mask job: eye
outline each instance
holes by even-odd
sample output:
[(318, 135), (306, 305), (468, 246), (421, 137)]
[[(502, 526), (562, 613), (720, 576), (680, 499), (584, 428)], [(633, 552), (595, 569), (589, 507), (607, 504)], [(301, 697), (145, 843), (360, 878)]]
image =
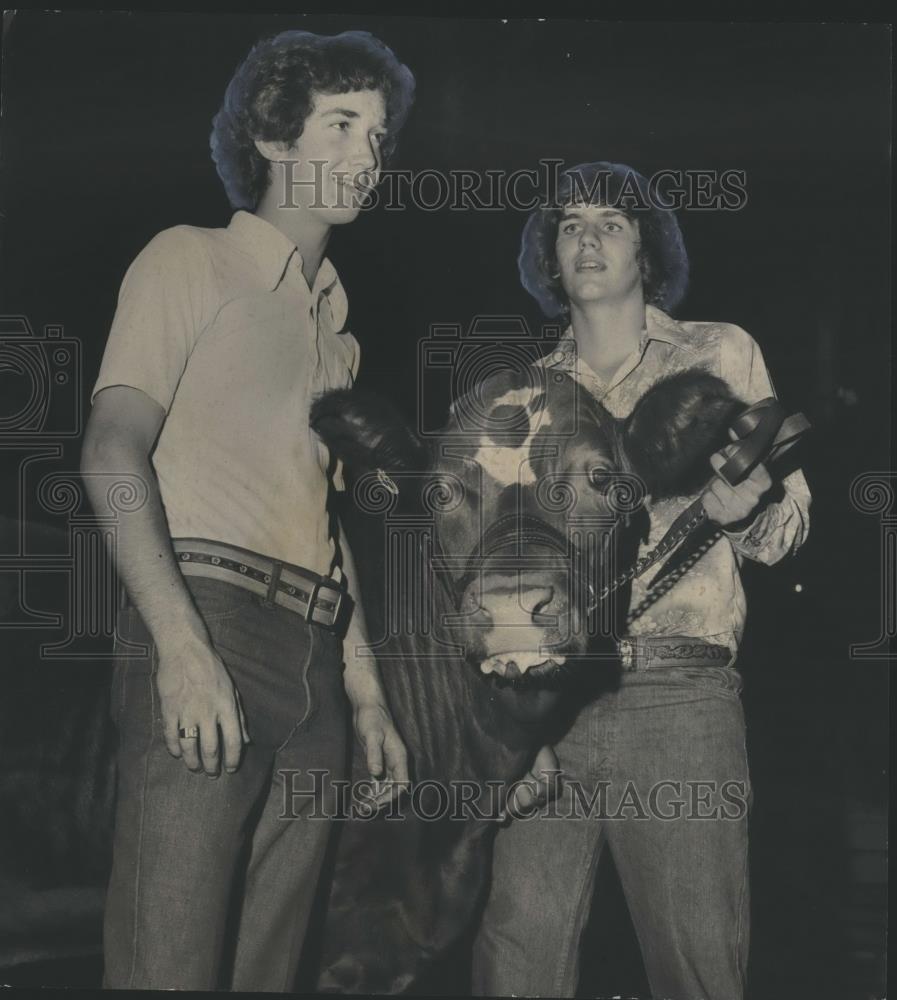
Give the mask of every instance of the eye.
[(619, 224), (615, 222), (607, 222), (604, 227), (606, 231), (611, 232), (618, 232), (622, 231), (623, 227)]
[(588, 481), (591, 487), (598, 492), (603, 493), (607, 493), (613, 485), (614, 479), (614, 470), (603, 466), (594, 466), (588, 470)]
[(344, 132), (348, 131), (351, 127), (351, 123), (347, 120), (340, 120), (333, 123), (331, 127)]
[(576, 222), (568, 222), (561, 225), (561, 232), (567, 235), (569, 235), (577, 231), (578, 225)]

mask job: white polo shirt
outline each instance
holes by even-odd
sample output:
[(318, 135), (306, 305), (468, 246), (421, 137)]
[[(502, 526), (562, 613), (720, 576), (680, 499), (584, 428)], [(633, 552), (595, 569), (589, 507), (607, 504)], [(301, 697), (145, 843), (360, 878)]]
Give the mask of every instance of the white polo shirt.
[(134, 260), (124, 279), (94, 394), (111, 385), (139, 388), (162, 406), (167, 415), (152, 459), (172, 537), (207, 537), (328, 574), (336, 551), (329, 533), (326, 508), (329, 454), (308, 423), (310, 403), (323, 390), (351, 385), (359, 367), (359, 346), (344, 328), (348, 309), (346, 296), (333, 265), (325, 258), (310, 290), (303, 275), (300, 251), (278, 228), (252, 214), (238, 210), (227, 228), (174, 227), (158, 234)]

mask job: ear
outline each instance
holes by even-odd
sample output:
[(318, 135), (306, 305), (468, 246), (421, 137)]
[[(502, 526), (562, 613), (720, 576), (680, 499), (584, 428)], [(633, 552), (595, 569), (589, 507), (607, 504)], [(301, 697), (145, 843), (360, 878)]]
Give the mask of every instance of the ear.
[(326, 392), (313, 401), (310, 413), (310, 424), (332, 453), (353, 471), (360, 472), (379, 468), (387, 471), (426, 471), (430, 465), (428, 448), (417, 437), (397, 409), (386, 398), (371, 394), (360, 393), (354, 389), (343, 389)]
[(689, 496), (699, 492), (713, 475), (709, 460), (711, 455), (729, 443), (728, 426), (745, 405), (733, 395), (727, 384), (717, 377), (703, 371), (687, 371), (670, 376), (655, 384), (639, 401), (622, 426), (621, 441), (624, 457), (631, 470), (642, 478), (653, 501), (674, 496)]
[(280, 141), (276, 141), (260, 140), (254, 140), (255, 149), (266, 159), (273, 162), (282, 162), (288, 159), (288, 155), (291, 148), (290, 144)]

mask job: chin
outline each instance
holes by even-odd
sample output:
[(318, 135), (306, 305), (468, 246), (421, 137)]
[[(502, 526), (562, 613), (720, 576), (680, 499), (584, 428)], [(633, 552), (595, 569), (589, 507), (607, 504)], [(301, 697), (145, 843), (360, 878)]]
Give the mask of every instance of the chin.
[(594, 278), (588, 278), (576, 286), (571, 297), (583, 302), (592, 301), (599, 299), (606, 298), (611, 290), (607, 282)]
[(353, 222), (357, 218), (361, 211), (361, 205), (348, 205), (344, 207), (331, 207), (316, 209), (315, 214), (320, 221), (330, 226), (338, 226), (347, 224)]

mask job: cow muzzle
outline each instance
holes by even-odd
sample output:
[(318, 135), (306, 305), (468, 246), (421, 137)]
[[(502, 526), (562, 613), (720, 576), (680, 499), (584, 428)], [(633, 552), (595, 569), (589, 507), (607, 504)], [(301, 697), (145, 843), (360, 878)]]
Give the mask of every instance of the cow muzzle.
[(515, 680), (525, 674), (540, 675), (553, 673), (564, 664), (570, 649), (571, 631), (575, 631), (576, 610), (570, 599), (570, 586), (565, 574), (555, 571), (550, 574), (528, 570), (498, 572), (485, 569), (465, 590), (461, 603), (461, 623), (470, 657), (479, 663), (481, 672)]

